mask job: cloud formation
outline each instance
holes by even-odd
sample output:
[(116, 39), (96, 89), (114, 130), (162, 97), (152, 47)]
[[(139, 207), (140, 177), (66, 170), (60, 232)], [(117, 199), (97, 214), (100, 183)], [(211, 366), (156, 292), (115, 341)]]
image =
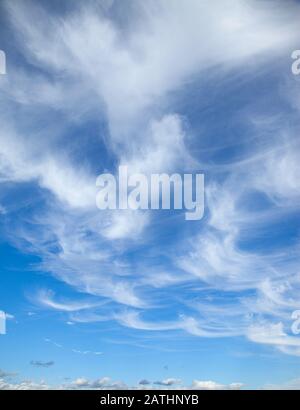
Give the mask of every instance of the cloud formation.
[[(297, 298), (299, 287), (299, 242), (297, 237), (270, 245), (270, 241), (280, 233), (286, 220), (295, 220), (299, 213), (299, 105), (295, 105), (299, 92), (290, 93), (292, 79), (278, 79), (263, 101), (237, 102), (233, 100), (234, 113), (227, 111), (221, 99), (228, 99), (267, 72), (272, 74), (298, 39), (300, 8), (296, 1), (274, 1), (271, 10), (267, 1), (200, 2), (193, 0), (183, 5), (182, 1), (134, 2), (135, 12), (130, 9), (122, 22), (112, 16), (96, 2), (75, 5), (59, 20), (35, 1), (3, 2), (18, 45), (18, 57), (24, 61), (22, 68), (12, 61), (7, 77), (1, 78), (0, 179), (2, 186), (0, 216), (5, 222), (7, 239), (23, 252), (37, 255), (41, 261), (38, 268), (67, 285), (76, 295), (73, 300), (48, 290), (36, 292), (33, 302), (44, 308), (63, 313), (72, 324), (111, 321), (127, 329), (145, 332), (182, 332), (194, 337), (243, 337), (252, 342), (274, 346), (284, 353), (299, 355), (298, 340), (290, 334), (291, 313), (300, 306)], [(115, 170), (119, 164), (127, 164), (132, 172), (169, 172), (202, 169), (207, 175), (205, 220), (193, 228), (181, 224), (175, 215), (155, 216), (150, 212), (104, 212), (100, 215), (95, 206), (96, 175), (109, 167)], [(206, 86), (212, 92), (221, 84), (225, 95), (215, 98), (213, 115), (207, 107)], [(194, 99), (201, 125), (181, 107), (194, 104)], [(82, 387), (101, 386), (102, 381), (92, 382), (79, 378), (74, 384)], [(270, 110), (274, 97), (285, 107), (285, 120), (281, 114), (281, 108)], [(195, 386), (206, 388), (225, 387), (212, 382), (195, 382)], [(187, 91), (191, 85), (202, 97), (200, 101)], [(20, 195), (20, 202), (12, 201), (10, 188)], [(223, 123), (232, 125), (233, 130), (227, 130)], [(23, 193), (29, 185), (33, 191)], [(121, 7), (118, 1), (112, 7)]]
[(51, 367), (55, 364), (54, 361), (45, 361), (47, 362), (43, 361), (37, 360), (33, 360), (29, 363), (33, 366), (36, 367), (40, 367), (47, 368)]

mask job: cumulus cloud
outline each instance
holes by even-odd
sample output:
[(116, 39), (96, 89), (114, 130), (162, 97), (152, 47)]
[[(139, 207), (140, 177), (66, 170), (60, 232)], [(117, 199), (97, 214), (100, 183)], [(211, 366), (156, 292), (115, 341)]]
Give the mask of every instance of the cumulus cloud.
[(190, 334), (194, 336), (205, 337), (227, 337), (237, 335), (235, 330), (223, 329), (218, 330), (210, 329), (205, 321), (202, 323), (193, 317), (184, 315), (180, 315), (176, 320), (168, 322), (158, 322), (160, 321), (151, 322), (143, 320), (140, 315), (138, 311), (124, 311), (114, 316), (122, 325), (130, 328), (151, 331), (174, 331), (183, 330)]
[(48, 384), (43, 381), (39, 383), (38, 383), (31, 381), (23, 381), (19, 383), (11, 383), (5, 380), (0, 378), (0, 390), (50, 390), (51, 388)]
[(107, 377), (105, 377), (100, 379), (92, 381), (89, 380), (84, 378), (79, 378), (75, 380), (70, 384), (70, 388), (81, 389), (86, 389), (90, 390), (94, 389), (98, 390), (107, 389), (115, 390), (126, 389), (128, 388), (125, 383), (121, 382), (115, 382), (111, 381), (111, 379)]
[(234, 383), (227, 385), (220, 384), (216, 382), (212, 381), (204, 381), (194, 380), (192, 384), (191, 388), (195, 390), (239, 390), (243, 387), (243, 383)]
[(169, 378), (161, 381), (155, 381), (154, 383), (155, 385), (164, 386), (170, 386), (179, 385), (183, 382), (179, 379)]
[[(25, 381), (18, 383), (12, 383), (0, 378), (0, 390), (119, 390), (136, 389), (140, 390), (140, 386), (129, 386), (122, 382), (113, 382), (107, 377), (93, 381), (83, 378), (79, 378), (68, 384), (64, 384), (56, 386), (48, 384), (43, 381), (39, 382), (29, 381)], [(239, 390), (243, 388), (243, 383), (235, 383), (228, 385), (224, 385), (211, 381), (194, 381), (191, 386), (184, 386), (176, 387), (176, 389), (181, 390), (191, 389), (194, 390)], [(165, 389), (169, 388), (174, 390), (174, 384), (160, 384), (159, 382), (158, 389), (164, 388)], [(296, 381), (292, 384), (295, 390), (299, 389), (298, 381)], [(267, 386), (264, 388), (274, 389), (275, 386)], [(151, 390), (156, 390), (155, 386), (151, 385)], [(286, 389), (290, 388), (291, 384), (287, 384)]]

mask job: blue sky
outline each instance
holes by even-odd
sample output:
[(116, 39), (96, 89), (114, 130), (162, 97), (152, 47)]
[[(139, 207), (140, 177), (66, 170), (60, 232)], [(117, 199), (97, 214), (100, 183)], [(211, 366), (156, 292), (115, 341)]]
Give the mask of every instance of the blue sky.
[[(0, 49), (6, 52), (8, 74), (0, 76), (0, 309), (7, 314), (7, 333), (0, 336), (0, 389), (46, 388), (191, 387), (197, 389), (276, 388), (300, 388), (300, 336), (292, 332), (293, 312), (300, 309), (299, 234), (300, 175), (299, 114), (300, 81), (291, 71), (292, 51), (299, 48), (299, 1), (265, 1), (227, 0), (226, 5), (217, 1), (121, 0), (55, 1), (3, 0), (0, 6)], [(103, 172), (117, 173), (118, 165), (127, 165), (130, 172), (153, 173), (205, 173), (205, 213), (203, 220), (188, 222), (181, 211), (100, 211), (96, 206), (96, 177)]]

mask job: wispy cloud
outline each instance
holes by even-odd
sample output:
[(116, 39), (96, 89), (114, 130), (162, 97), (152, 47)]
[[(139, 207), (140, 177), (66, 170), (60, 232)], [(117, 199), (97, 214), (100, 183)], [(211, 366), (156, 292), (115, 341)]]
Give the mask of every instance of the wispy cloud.
[(55, 362), (53, 361), (46, 361), (34, 360), (30, 362), (31, 365), (35, 367), (39, 367), (48, 368), (54, 366)]
[(54, 299), (54, 293), (50, 290), (40, 290), (34, 299), (39, 303), (45, 306), (56, 310), (68, 312), (74, 312), (82, 310), (90, 309), (94, 307), (99, 306), (99, 302), (95, 303), (90, 302), (66, 301), (59, 302)]
[(136, 386), (130, 386), (121, 381), (114, 381), (107, 377), (103, 377), (98, 379), (92, 380), (82, 377), (80, 377), (72, 381), (59, 385), (52, 385), (48, 384), (44, 381), (38, 382), (30, 381), (14, 382), (5, 380), (5, 377), (0, 378), (0, 390), (50, 390), (54, 389), (73, 390), (121, 390), (134, 389), (138, 390), (143, 389), (152, 389), (150, 390), (162, 389), (166, 390), (170, 389), (174, 389), (174, 387), (179, 390), (191, 389), (194, 390), (240, 390), (245, 386), (241, 383), (233, 383), (229, 385), (225, 385), (212, 381), (204, 381), (194, 380), (191, 386), (184, 386), (180, 380), (172, 378), (167, 379), (153, 383), (149, 382), (145, 379), (141, 380)]
[[(238, 110), (234, 104), (234, 114), (224, 112), (224, 105), (216, 101), (213, 122), (207, 113), (206, 98), (194, 110), (199, 111), (201, 126), (193, 131), (192, 122), (180, 107), (191, 103), (193, 97), (185, 93), (190, 83), (203, 94), (206, 84), (221, 84), (238, 94), (246, 75), (249, 82), (270, 71), (298, 39), (300, 7), (296, 2), (273, 1), (272, 10), (265, 1), (202, 2), (190, 0), (188, 6), (180, 0), (149, 2), (145, 7), (134, 1), (137, 12), (135, 18), (127, 10), (129, 25), (122, 24), (89, 1), (85, 7), (74, 5), (59, 21), (35, 2), (3, 2), (15, 34), (20, 56), (31, 65), (10, 64), (10, 74), (1, 82), (0, 147), (0, 175), (4, 190), (8, 183), (17, 188), (31, 183), (36, 193), (30, 197), (30, 215), (23, 210), (22, 203), (7, 204), (10, 195), (1, 197), (8, 226), (7, 238), (21, 250), (38, 256), (42, 262), (37, 267), (69, 286), (81, 296), (71, 299), (48, 290), (38, 292), (33, 299), (43, 308), (65, 313), (66, 321), (88, 323), (112, 320), (125, 328), (143, 331), (176, 331), (199, 337), (242, 337), (253, 342), (279, 346), (282, 352), (298, 354), (298, 340), (287, 333), (291, 312), (298, 306), (299, 274), (299, 239), (271, 246), (269, 241), (277, 235), (274, 226), (298, 215), (300, 201), (299, 180), (299, 108), (294, 102), (299, 93), (290, 94), (290, 84), (274, 84), (262, 110), (255, 96)], [(200, 168), (209, 174), (206, 192), (207, 211), (203, 222), (193, 228), (180, 225), (175, 216), (154, 219), (151, 212), (103, 212), (100, 217), (95, 206), (95, 181), (98, 171), (126, 163), (133, 172), (169, 172)], [(222, 114), (240, 126), (226, 132), (222, 125), (211, 138), (216, 121), (222, 123)], [(267, 109), (273, 102), (275, 96), (285, 107), (287, 120)], [(90, 138), (91, 118), (101, 129), (89, 148), (83, 143)], [(212, 382), (194, 382), (200, 388), (232, 388)], [(79, 379), (78, 384), (84, 387), (103, 383)], [(203, 299), (213, 290), (211, 300)], [(73, 132), (78, 126), (80, 138)], [(0, 217), (5, 217), (1, 204)]]
[(161, 381), (155, 381), (154, 383), (155, 385), (164, 386), (170, 386), (179, 385), (183, 382), (179, 379), (169, 378)]

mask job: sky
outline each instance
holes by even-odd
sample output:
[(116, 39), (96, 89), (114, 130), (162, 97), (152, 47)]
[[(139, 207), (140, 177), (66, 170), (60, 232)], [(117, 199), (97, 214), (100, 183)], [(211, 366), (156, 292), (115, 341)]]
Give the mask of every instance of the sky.
[[(7, 315), (6, 334), (0, 334), (0, 389), (77, 389), (158, 388), (231, 389), (300, 388), (300, 334), (294, 330), (300, 307), (299, 239), (300, 235), (300, 140), (300, 78), (292, 73), (292, 52), (300, 47), (300, 3), (295, 0), (208, 0), (81, 0), (76, 2), (52, 0), (0, 0), (0, 49), (6, 53), (6, 75), (0, 75), (0, 308)], [(126, 165), (130, 173), (203, 173), (205, 177), (205, 211), (202, 220), (186, 221), (182, 210), (99, 210), (96, 206), (96, 178), (103, 173), (117, 174), (119, 165)]]

